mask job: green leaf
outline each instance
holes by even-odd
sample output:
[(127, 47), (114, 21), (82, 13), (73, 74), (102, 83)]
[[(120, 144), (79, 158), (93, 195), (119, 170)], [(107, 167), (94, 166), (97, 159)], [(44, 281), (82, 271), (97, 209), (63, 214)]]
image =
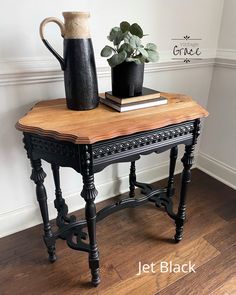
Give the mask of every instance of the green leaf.
[(153, 43), (148, 43), (145, 48), (146, 49), (156, 51), (157, 50), (157, 46)]
[(142, 55), (143, 54), (139, 54), (135, 56), (130, 58), (127, 58), (126, 61), (133, 61), (137, 63), (137, 64), (141, 64), (147, 62), (148, 62), (147, 58)]
[(111, 56), (114, 51), (114, 49), (113, 48), (109, 46), (105, 46), (102, 50), (101, 52), (101, 56), (103, 57), (107, 57)]
[(139, 48), (141, 44), (141, 40), (138, 36), (132, 35), (128, 35), (124, 38), (124, 42), (129, 44), (133, 49), (135, 49)]
[(119, 32), (116, 37), (114, 41), (113, 42), (114, 45), (117, 46), (121, 43), (122, 40), (123, 42), (124, 37), (122, 32)]
[(113, 67), (114, 67), (122, 63), (126, 60), (127, 55), (128, 54), (124, 51), (121, 52), (117, 54), (114, 54), (111, 58), (107, 60), (110, 66)]
[(124, 38), (124, 35), (119, 27), (114, 27), (110, 32), (109, 36), (107, 37), (109, 41), (114, 42), (112, 43), (116, 46), (118, 46)]
[(142, 64), (142, 61), (139, 59), (135, 59), (134, 63), (135, 62), (137, 64)]
[(123, 43), (118, 50), (118, 52), (124, 51), (128, 54), (126, 55), (129, 56), (133, 53), (134, 50), (129, 43)]
[(130, 27), (130, 26), (129, 22), (125, 21), (124, 21), (120, 23), (120, 27), (122, 32), (124, 33), (128, 31), (129, 31)]
[(124, 34), (123, 32), (124, 39), (127, 38), (128, 38), (133, 35), (128, 31), (127, 30)]
[(129, 57), (131, 58), (127, 58), (126, 61), (129, 62), (135, 62), (137, 64), (141, 64), (142, 63), (139, 58), (135, 58)]
[(135, 23), (131, 25), (129, 31), (130, 29), (131, 34), (134, 35), (138, 36), (140, 38), (144, 37), (143, 36), (143, 31), (141, 27), (136, 23)]
[(135, 57), (139, 59), (141, 63), (143, 63), (147, 62), (147, 58), (145, 57), (141, 54), (140, 54)]
[(116, 37), (117, 33), (120, 31), (121, 31), (119, 27), (115, 27), (113, 28), (112, 28), (108, 37), (107, 37), (109, 41), (113, 42)]
[(151, 50), (147, 50), (148, 54), (147, 60), (151, 62), (154, 62), (158, 61), (159, 57), (158, 52), (156, 51)]
[(138, 50), (146, 59), (149, 55), (147, 51), (141, 47), (139, 47)]

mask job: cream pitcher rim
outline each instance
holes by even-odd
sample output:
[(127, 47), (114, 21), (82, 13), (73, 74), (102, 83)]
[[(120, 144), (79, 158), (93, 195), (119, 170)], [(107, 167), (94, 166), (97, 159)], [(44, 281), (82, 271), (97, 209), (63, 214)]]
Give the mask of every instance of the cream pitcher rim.
[(90, 17), (90, 12), (82, 11), (64, 11), (66, 12), (62, 12), (62, 14), (64, 17), (76, 15), (74, 16), (89, 17)]

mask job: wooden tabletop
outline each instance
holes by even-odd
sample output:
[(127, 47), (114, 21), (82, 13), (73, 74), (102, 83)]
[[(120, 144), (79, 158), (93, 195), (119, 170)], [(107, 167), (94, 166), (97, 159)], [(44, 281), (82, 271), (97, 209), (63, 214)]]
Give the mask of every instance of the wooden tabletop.
[(64, 140), (79, 144), (91, 144), (99, 141), (132, 134), (138, 132), (151, 130), (186, 121), (204, 117), (208, 115), (207, 111), (188, 96), (179, 94), (161, 93), (161, 96), (168, 98), (168, 104), (124, 113), (120, 113), (102, 104), (97, 108), (89, 111), (75, 111), (67, 109), (65, 99), (58, 99), (43, 101), (38, 103), (23, 117), (16, 123), (16, 128), (21, 131), (46, 136), (60, 140)]

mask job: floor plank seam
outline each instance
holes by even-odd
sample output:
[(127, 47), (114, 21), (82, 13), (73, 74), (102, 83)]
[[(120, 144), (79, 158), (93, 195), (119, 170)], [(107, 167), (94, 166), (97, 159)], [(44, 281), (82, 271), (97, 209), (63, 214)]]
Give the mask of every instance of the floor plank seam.
[[(167, 286), (158, 291), (160, 293), (157, 295), (161, 295), (161, 291), (162, 292), (175, 285), (179, 283), (178, 282), (184, 279), (187, 279), (185, 278), (192, 274), (192, 272), (189, 273), (184, 275), (179, 278), (178, 279)], [(214, 257), (211, 258), (202, 264), (197, 267), (196, 269), (196, 273), (199, 268), (201, 268), (221, 255), (221, 252), (213, 246), (211, 245), (218, 253), (219, 251), (219, 254)], [(207, 243), (209, 242), (207, 241), (202, 237)]]

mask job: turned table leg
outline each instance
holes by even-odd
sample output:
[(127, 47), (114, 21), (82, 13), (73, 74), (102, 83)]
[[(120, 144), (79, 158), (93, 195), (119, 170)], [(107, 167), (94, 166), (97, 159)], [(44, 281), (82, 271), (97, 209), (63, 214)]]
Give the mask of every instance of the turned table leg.
[(91, 270), (92, 279), (92, 283), (95, 287), (96, 286), (100, 283), (99, 270), (99, 255), (97, 243), (96, 238), (96, 206), (94, 202), (95, 199), (97, 195), (97, 191), (94, 185), (94, 178), (93, 174), (88, 176), (83, 176), (83, 182), (84, 184), (83, 189), (81, 193), (81, 196), (85, 199), (86, 203), (85, 208), (85, 216), (86, 218), (88, 231), (90, 247), (89, 260), (89, 266)]
[(172, 197), (174, 193), (174, 174), (176, 163), (177, 158), (178, 154), (178, 146), (175, 146), (171, 149), (170, 154), (170, 158), (169, 175), (167, 189), (167, 195), (168, 197)]
[(37, 198), (39, 205), (43, 221), (44, 233), (44, 241), (46, 245), (48, 251), (49, 257), (50, 262), (54, 262), (56, 260), (55, 249), (55, 238), (53, 234), (49, 220), (48, 208), (47, 203), (47, 197), (46, 190), (43, 183), (44, 183), (44, 178), (46, 177), (46, 173), (43, 170), (41, 166), (41, 161), (40, 159), (34, 160), (31, 159), (32, 172), (31, 179), (35, 182), (36, 186), (36, 192)]
[(68, 208), (65, 202), (65, 200), (62, 196), (62, 190), (61, 192), (60, 182), (59, 165), (55, 164), (51, 164), (55, 186), (55, 194), (56, 198), (54, 202), (54, 205), (57, 210), (58, 214), (56, 221), (58, 227), (61, 227), (66, 222), (70, 222), (70, 220), (67, 216), (68, 212)]
[(132, 162), (131, 163), (130, 170), (129, 179), (129, 183), (130, 187), (128, 188), (130, 188), (129, 195), (131, 198), (135, 197), (135, 188), (136, 176), (136, 172), (135, 161), (134, 161)]
[(97, 242), (96, 237), (96, 206), (94, 202), (96, 197), (98, 193), (95, 187), (94, 183), (94, 179), (91, 146), (86, 145), (81, 147), (82, 153), (82, 162), (81, 160), (82, 171), (81, 172), (83, 180), (83, 187), (81, 195), (84, 199), (86, 203), (85, 208), (85, 215), (87, 223), (88, 232), (89, 238), (89, 245), (90, 249), (89, 256), (89, 266), (91, 271), (92, 279), (92, 283), (95, 287), (99, 285), (100, 281), (99, 270), (99, 254)]
[(194, 158), (193, 153), (194, 149), (194, 145), (190, 145), (185, 147), (185, 153), (181, 161), (182, 161), (184, 168), (182, 174), (182, 178), (180, 196), (180, 200), (177, 214), (176, 219), (176, 230), (175, 241), (178, 242), (182, 240), (183, 236), (183, 228), (186, 217), (186, 200), (188, 184), (190, 183), (191, 179), (191, 170), (190, 170), (192, 166)]

